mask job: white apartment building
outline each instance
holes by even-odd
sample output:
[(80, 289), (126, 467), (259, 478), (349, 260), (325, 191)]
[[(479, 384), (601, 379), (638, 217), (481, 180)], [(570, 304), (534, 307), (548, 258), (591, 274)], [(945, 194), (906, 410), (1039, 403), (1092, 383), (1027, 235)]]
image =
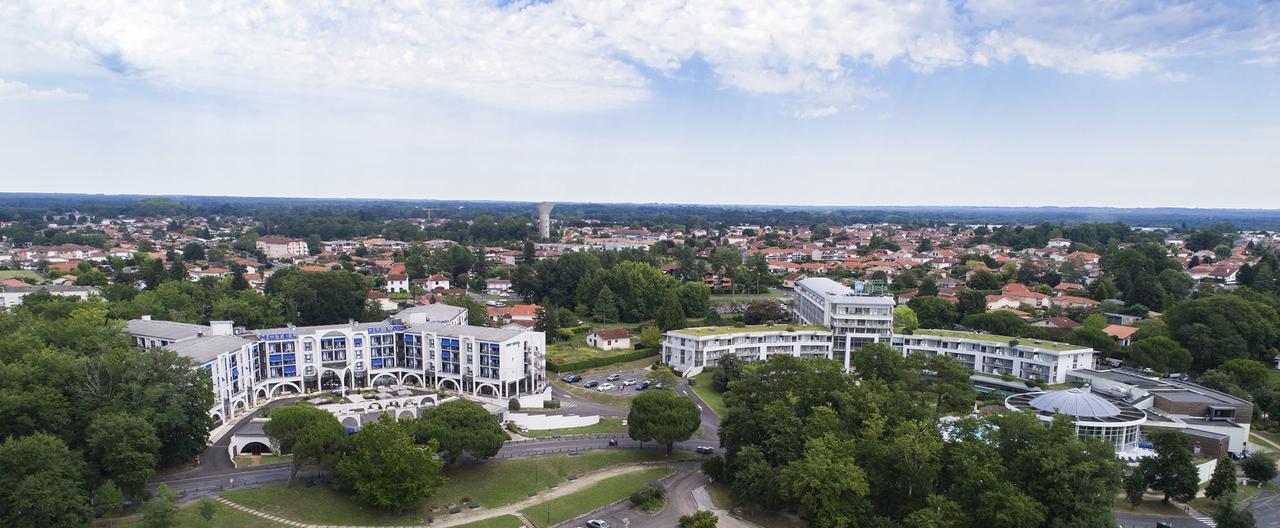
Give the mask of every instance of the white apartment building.
[(69, 297), (74, 297), (81, 300), (87, 299), (91, 296), (100, 295), (101, 291), (99, 288), (90, 286), (60, 285), (32, 285), (30, 286), (0, 286), (0, 309), (11, 308), (20, 304), (25, 296), (41, 291), (45, 291), (53, 295)]
[(952, 357), (975, 372), (993, 375), (1009, 375), (1025, 380), (1033, 380), (1053, 384), (1066, 383), (1068, 370), (1077, 369), (1093, 368), (1095, 351), (1091, 348), (1049, 341), (945, 330), (921, 329), (910, 335), (893, 335), (892, 346), (905, 354), (920, 353)]
[(474, 395), (504, 398), (537, 392), (545, 388), (545, 336), (540, 332), (522, 329), (498, 329), (465, 325), (466, 309), (444, 305), (430, 305), (408, 309), (385, 321), (244, 331), (229, 321), (212, 321), (209, 326), (151, 320), (147, 317), (129, 321), (125, 330), (140, 347), (163, 346), (193, 360), (211, 373), (216, 398), (209, 413), (218, 423), (241, 414), (267, 400), (286, 394), (311, 393), (327, 390), (397, 384), (424, 387), (445, 388)]
[(832, 358), (832, 332), (821, 326), (766, 325), (739, 327), (703, 327), (675, 330), (665, 333), (662, 348), (663, 361), (686, 376), (696, 375), (706, 367), (714, 367), (722, 357), (732, 354), (746, 361), (762, 361), (779, 354), (808, 358)]
[(892, 339), (894, 302), (893, 297), (866, 295), (828, 278), (816, 277), (796, 281), (793, 293), (794, 302), (793, 311), (795, 320), (801, 325), (820, 325), (830, 328), (832, 335), (832, 350), (835, 359), (842, 361), (846, 369), (850, 366), (850, 352), (869, 343), (878, 342), (888, 343)]
[(258, 239), (255, 243), (256, 248), (260, 250), (269, 258), (277, 259), (298, 256), (304, 256), (309, 254), (309, 250), (305, 240), (278, 236), (266, 236)]

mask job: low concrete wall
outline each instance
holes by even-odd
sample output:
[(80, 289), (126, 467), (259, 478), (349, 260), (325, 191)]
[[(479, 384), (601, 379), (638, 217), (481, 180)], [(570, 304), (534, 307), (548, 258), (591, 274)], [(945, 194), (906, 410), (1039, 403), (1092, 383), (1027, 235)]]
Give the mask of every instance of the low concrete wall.
[(599, 423), (601, 417), (594, 415), (585, 416), (573, 415), (553, 415), (507, 412), (504, 416), (504, 422), (513, 421), (520, 427), (530, 430), (542, 430), (589, 426)]
[(543, 393), (519, 397), (518, 400), (522, 408), (543, 408), (543, 403), (552, 399), (551, 394), (551, 388), (547, 387)]
[(1214, 459), (1207, 462), (1202, 463), (1196, 466), (1200, 483), (1205, 483), (1209, 481), (1217, 464), (1218, 459)]

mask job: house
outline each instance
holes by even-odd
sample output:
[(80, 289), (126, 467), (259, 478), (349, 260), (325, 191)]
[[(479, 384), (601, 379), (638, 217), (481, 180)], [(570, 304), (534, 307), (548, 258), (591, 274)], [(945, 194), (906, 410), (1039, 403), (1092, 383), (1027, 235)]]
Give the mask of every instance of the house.
[(486, 292), (492, 295), (503, 295), (509, 293), (511, 290), (511, 281), (504, 279), (486, 279)]
[(385, 289), (388, 293), (397, 293), (409, 291), (409, 279), (407, 274), (387, 274)]
[(438, 289), (450, 289), (450, 282), (449, 278), (441, 274), (433, 274), (426, 279), (426, 290), (431, 291)]
[(512, 322), (536, 322), (538, 312), (542, 307), (535, 304), (518, 304), (511, 307), (510, 318)]
[(1131, 338), (1140, 328), (1115, 324), (1111, 324), (1104, 328), (1103, 332), (1117, 339), (1117, 340), (1121, 346), (1129, 346), (1131, 343)]
[(1094, 308), (1100, 305), (1098, 301), (1091, 299), (1082, 297), (1066, 295), (1060, 295), (1050, 299), (1052, 305), (1067, 309), (1074, 308)]
[(631, 339), (630, 332), (624, 328), (619, 328), (601, 329), (597, 328), (590, 331), (586, 337), (586, 341), (589, 346), (603, 350), (631, 349)]

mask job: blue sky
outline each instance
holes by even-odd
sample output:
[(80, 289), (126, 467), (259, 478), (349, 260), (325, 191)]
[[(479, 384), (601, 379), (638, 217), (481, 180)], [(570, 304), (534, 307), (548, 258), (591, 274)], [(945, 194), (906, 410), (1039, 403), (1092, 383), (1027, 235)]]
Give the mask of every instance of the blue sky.
[(238, 0), (198, 6), (19, 1), (0, 6), (0, 177), (6, 191), (830, 205), (1067, 205), (1239, 207), (1276, 208), (1280, 190), (1280, 5), (1272, 2), (1060, 2), (1024, 0), (807, 2), (622, 0), (523, 2), (423, 1), (285, 6)]

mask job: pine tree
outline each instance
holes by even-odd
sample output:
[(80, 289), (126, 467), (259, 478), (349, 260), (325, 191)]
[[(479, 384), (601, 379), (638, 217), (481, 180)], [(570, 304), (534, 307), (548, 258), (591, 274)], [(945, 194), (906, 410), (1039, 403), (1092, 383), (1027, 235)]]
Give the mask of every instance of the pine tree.
[(1218, 461), (1210, 480), (1205, 490), (1205, 495), (1215, 500), (1227, 494), (1234, 493), (1236, 489), (1236, 470), (1234, 462), (1228, 457), (1222, 457)]
[(663, 332), (687, 327), (687, 323), (683, 309), (674, 291), (668, 291), (656, 315), (655, 321), (658, 326)]
[(554, 306), (545, 306), (538, 309), (536, 318), (535, 329), (544, 333), (548, 342), (553, 341), (560, 327), (557, 310)]
[(603, 323), (614, 322), (618, 320), (619, 313), (617, 308), (615, 295), (609, 287), (605, 284), (598, 294), (594, 304), (592, 315), (596, 322)]

